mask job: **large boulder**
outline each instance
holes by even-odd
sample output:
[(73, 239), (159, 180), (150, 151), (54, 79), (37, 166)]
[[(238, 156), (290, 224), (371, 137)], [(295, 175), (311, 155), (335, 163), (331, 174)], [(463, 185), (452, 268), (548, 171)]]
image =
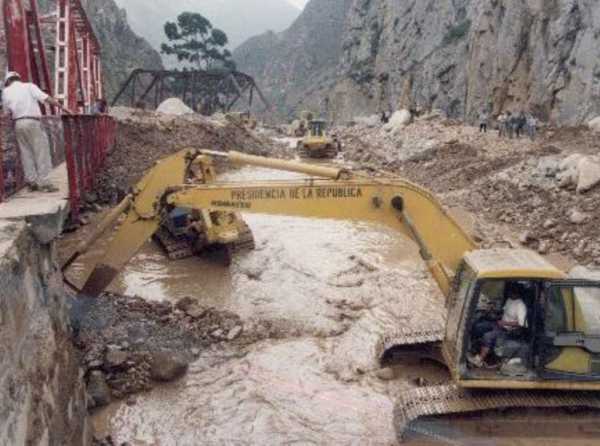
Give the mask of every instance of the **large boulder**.
[(91, 372), (88, 378), (87, 391), (90, 398), (92, 407), (102, 407), (110, 404), (112, 397), (110, 388), (106, 382), (106, 378), (103, 372), (96, 370)]
[(600, 183), (600, 159), (597, 157), (585, 156), (581, 154), (573, 154), (559, 162), (558, 171), (556, 177), (561, 187), (570, 187), (575, 186), (578, 193), (583, 193), (590, 190)]
[(600, 133), (600, 116), (597, 117), (593, 119), (588, 122), (588, 126), (592, 131)]
[(593, 158), (586, 157), (579, 161), (578, 168), (579, 176), (577, 186), (577, 193), (583, 193), (590, 190), (600, 183), (600, 162)]
[(151, 355), (150, 368), (151, 377), (154, 381), (167, 382), (173, 381), (185, 375), (188, 369), (188, 362), (175, 353), (167, 352), (155, 352)]
[(412, 122), (412, 115), (410, 111), (404, 109), (394, 112), (391, 117), (388, 124), (385, 125), (385, 130), (391, 132), (396, 132), (400, 130), (408, 125)]
[(169, 98), (162, 102), (157, 108), (156, 112), (164, 114), (175, 115), (180, 115), (191, 114), (195, 112), (185, 104), (181, 99), (177, 98)]

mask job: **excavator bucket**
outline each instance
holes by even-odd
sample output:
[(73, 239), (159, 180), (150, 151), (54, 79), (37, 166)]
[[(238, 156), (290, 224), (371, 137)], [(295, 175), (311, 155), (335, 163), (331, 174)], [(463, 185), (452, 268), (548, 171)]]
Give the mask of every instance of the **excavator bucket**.
[(152, 235), (156, 232), (160, 225), (159, 219), (151, 219), (145, 220), (139, 219), (135, 213), (130, 213), (125, 221), (119, 229), (115, 237), (111, 242), (102, 262), (98, 263), (87, 280), (81, 292), (85, 296), (92, 297), (96, 297), (102, 293), (110, 284), (119, 273), (126, 263), (133, 257)]

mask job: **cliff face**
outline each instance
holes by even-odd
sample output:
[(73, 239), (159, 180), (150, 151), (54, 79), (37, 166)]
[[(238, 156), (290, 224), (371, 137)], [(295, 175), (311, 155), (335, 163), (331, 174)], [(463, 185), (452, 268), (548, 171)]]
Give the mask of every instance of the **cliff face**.
[(126, 12), (118, 7), (113, 0), (83, 0), (82, 3), (102, 45), (102, 60), (105, 77), (105, 86), (106, 96), (110, 101), (115, 96), (121, 86), (133, 69), (139, 68), (154, 69), (162, 69), (163, 65), (160, 54), (152, 48), (148, 42), (134, 33), (128, 24)]
[[(484, 105), (497, 110), (531, 109), (544, 118), (564, 124), (576, 124), (600, 113), (600, 3), (594, 0), (382, 0), (353, 0), (349, 1), (311, 0), (305, 12), (289, 30), (279, 35), (263, 36), (249, 41), (234, 54), (241, 68), (256, 76), (261, 85), (276, 86), (265, 90), (279, 105), (289, 109), (311, 106), (329, 113), (333, 119), (344, 120), (385, 109), (412, 106), (441, 108), (454, 117), (473, 119)], [(305, 64), (315, 41), (330, 45), (337, 44), (337, 51), (328, 52), (329, 63), (310, 65)], [(332, 12), (339, 5), (329, 26), (315, 20), (308, 12), (320, 8)], [(316, 85), (296, 81), (298, 64), (309, 71), (307, 78), (323, 81)], [(304, 29), (304, 34), (294, 33), (292, 29)]]
[[(325, 86), (332, 86), (336, 78), (335, 71), (342, 54), (341, 36), (344, 28), (344, 17), (352, 2), (351, 0), (314, 0), (309, 2), (299, 18), (288, 30), (278, 34), (269, 32), (249, 40), (234, 51), (234, 57), (240, 70), (255, 76), (261, 88), (282, 113), (293, 113), (297, 107), (309, 106), (314, 101), (319, 101), (318, 91)], [(307, 102), (303, 101), (306, 95), (312, 96)]]

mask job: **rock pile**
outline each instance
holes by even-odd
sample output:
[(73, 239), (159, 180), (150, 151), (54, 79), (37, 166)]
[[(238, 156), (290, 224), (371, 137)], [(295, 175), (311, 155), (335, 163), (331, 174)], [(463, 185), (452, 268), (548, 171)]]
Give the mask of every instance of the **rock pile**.
[(101, 204), (115, 204), (145, 173), (158, 160), (184, 149), (190, 148), (207, 149), (221, 151), (235, 150), (258, 155), (277, 154), (278, 146), (274, 145), (271, 140), (260, 133), (237, 125), (225, 119), (210, 118), (195, 114), (178, 116), (120, 107), (110, 110), (118, 122), (118, 137), (116, 146), (107, 158), (105, 166), (98, 178), (95, 190)]
[(359, 166), (373, 171), (386, 170), (407, 178), (436, 192), (449, 207), (461, 207), (482, 218), (488, 231), (481, 234), (483, 245), (491, 243), (490, 226), (505, 227), (505, 232), (512, 233), (516, 246), (520, 243), (543, 254), (558, 253), (584, 263), (600, 266), (600, 227), (593, 221), (600, 203), (600, 160), (597, 155), (600, 149), (596, 136), (587, 128), (544, 129), (536, 140), (499, 138), (495, 130), (481, 135), (477, 128), (464, 126), (437, 116), (423, 116), (398, 131), (388, 132), (380, 125), (373, 126), (361, 124), (335, 129), (344, 143), (344, 159), (356, 162)]
[(244, 327), (239, 317), (235, 314), (204, 307), (192, 298), (185, 298), (174, 305), (168, 302), (150, 302), (138, 297), (104, 294), (95, 302), (74, 302), (73, 323), (76, 328), (76, 344), (82, 352), (91, 408), (104, 406), (114, 399), (119, 399), (150, 389), (155, 383), (175, 380), (184, 375), (190, 362), (196, 359), (202, 350), (215, 343), (234, 342), (243, 335)]
[(588, 126), (592, 131), (600, 133), (600, 116), (597, 117), (593, 119), (588, 122)]

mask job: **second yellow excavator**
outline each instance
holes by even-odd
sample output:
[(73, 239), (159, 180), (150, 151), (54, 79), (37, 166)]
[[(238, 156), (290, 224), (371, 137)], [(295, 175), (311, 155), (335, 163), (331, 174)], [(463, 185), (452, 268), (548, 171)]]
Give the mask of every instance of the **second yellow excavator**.
[(326, 129), (326, 121), (317, 119), (308, 121), (308, 134), (301, 139), (297, 144), (297, 149), (298, 153), (301, 158), (311, 158), (316, 159), (329, 158), (335, 158), (341, 150), (341, 143), (336, 136), (328, 135)]
[[(95, 297), (114, 279), (124, 265), (159, 227), (162, 213), (177, 207), (201, 210), (273, 214), (318, 218), (362, 220), (388, 225), (412, 240), (420, 249), (420, 254), (444, 296), (447, 315), (446, 328), (425, 327), (415, 332), (401, 326), (381, 340), (380, 359), (384, 363), (407, 349), (421, 351), (429, 357), (435, 350), (453, 377), (447, 384), (412, 389), (401, 395), (395, 413), (397, 431), (400, 438), (410, 423), (422, 416), (470, 412), (509, 407), (600, 407), (600, 282), (572, 280), (536, 253), (520, 249), (480, 249), (430, 192), (415, 184), (395, 177), (371, 177), (342, 169), (257, 157), (234, 152), (227, 153), (186, 150), (157, 165), (129, 202), (110, 215), (100, 230), (107, 228), (118, 213), (128, 208), (127, 220), (120, 227), (102, 262), (93, 270), (81, 293)], [(173, 182), (168, 170), (175, 164), (185, 171), (202, 166), (207, 157), (224, 159), (236, 164), (247, 164), (308, 174), (306, 179), (273, 182), (188, 184)], [(468, 358), (482, 349), (482, 334), (478, 328), (486, 321), (501, 326), (494, 312), (503, 310), (516, 292), (521, 303), (522, 319), (519, 329), (488, 353), (496, 358), (497, 368), (479, 367)]]

